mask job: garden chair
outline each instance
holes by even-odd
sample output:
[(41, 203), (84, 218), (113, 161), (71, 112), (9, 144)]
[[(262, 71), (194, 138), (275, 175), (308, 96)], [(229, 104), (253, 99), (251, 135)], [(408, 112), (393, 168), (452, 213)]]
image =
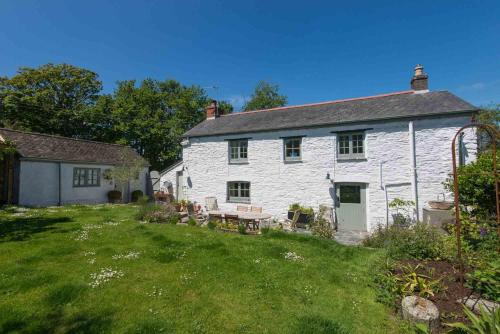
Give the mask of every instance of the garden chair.
[(194, 203), (188, 203), (186, 208), (187, 212), (181, 214), (181, 222), (183, 223), (187, 223), (188, 222), (190, 218), (192, 218), (196, 220), (198, 224), (202, 224), (204, 223), (206, 219), (200, 212), (196, 212)]
[(289, 224), (290, 224), (290, 229), (293, 231), (295, 231), (297, 227), (297, 223), (299, 219), (300, 215), (300, 211), (298, 210), (296, 211), (295, 211), (292, 219), (285, 219), (285, 222)]
[(247, 206), (237, 205), (237, 211), (242, 212), (248, 212), (248, 208)]
[(209, 211), (219, 211), (219, 209), (216, 197), (206, 197), (205, 200), (206, 210)]
[(262, 213), (262, 207), (259, 207), (251, 206), (251, 212), (260, 213)]

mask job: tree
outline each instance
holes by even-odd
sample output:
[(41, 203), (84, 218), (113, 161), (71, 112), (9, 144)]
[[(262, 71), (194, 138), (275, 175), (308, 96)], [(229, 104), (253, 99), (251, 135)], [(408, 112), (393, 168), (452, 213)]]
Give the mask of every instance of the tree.
[[(482, 108), (478, 115), (478, 122), (484, 124), (490, 125), (494, 127), (500, 132), (500, 104), (497, 104)], [(491, 147), (492, 143), (490, 135), (483, 129), (478, 129), (479, 147), (480, 151), (484, 151), (489, 149)]]
[(123, 201), (128, 202), (131, 198), (123, 199), (127, 185), (130, 185), (132, 188), (137, 186), (140, 180), (140, 172), (146, 167), (147, 167), (142, 159), (138, 159), (137, 157), (130, 148), (124, 147), (120, 153), (120, 159), (119, 164), (114, 167), (111, 171), (111, 176), (115, 182), (116, 185), (120, 187)]
[(219, 101), (218, 102), (218, 108), (220, 113), (223, 114), (229, 114), (233, 112), (234, 111), (234, 107), (233, 106), (230, 102), (223, 100)]
[(73, 137), (86, 137), (90, 136), (88, 129), (89, 125), (86, 112), (88, 107), (94, 105), (102, 88), (102, 84), (97, 74), (89, 70), (66, 64), (55, 65), (50, 63), (37, 68), (21, 67), (16, 75), (11, 78), (0, 78), (0, 125), (19, 129)]
[(204, 91), (198, 86), (184, 86), (173, 80), (161, 81), (146, 79), (137, 87), (135, 80), (123, 81), (119, 82), (117, 88), (112, 97), (113, 101), (111, 107), (112, 136), (119, 143), (129, 145), (149, 161), (154, 169), (161, 169), (181, 158), (181, 142), (183, 133), (203, 120), (205, 116), (205, 108), (209, 100)]
[(257, 110), (261, 109), (265, 109), (283, 106), (287, 104), (287, 96), (279, 94), (279, 89), (278, 85), (273, 85), (264, 81), (260, 81), (257, 85), (254, 92), (251, 97), (251, 98), (244, 106), (244, 111)]

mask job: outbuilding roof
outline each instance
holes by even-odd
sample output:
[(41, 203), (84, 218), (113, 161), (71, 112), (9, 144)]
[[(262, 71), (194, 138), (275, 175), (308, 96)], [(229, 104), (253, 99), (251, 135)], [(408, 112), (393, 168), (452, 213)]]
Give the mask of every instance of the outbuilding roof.
[(476, 111), (478, 108), (447, 91), (419, 92), (410, 90), (395, 93), (310, 104), (234, 113), (206, 120), (185, 133), (184, 137), (197, 137), (254, 132), (326, 126), (331, 126), (349, 123), (384, 120), (413, 117), (433, 116)]
[(136, 160), (148, 167), (149, 163), (134, 150), (128, 146), (85, 140), (31, 132), (26, 132), (4, 128), (0, 128), (0, 141), (9, 141), (14, 145), (17, 153), (23, 158), (53, 161), (92, 163), (111, 165), (120, 165), (125, 161)]

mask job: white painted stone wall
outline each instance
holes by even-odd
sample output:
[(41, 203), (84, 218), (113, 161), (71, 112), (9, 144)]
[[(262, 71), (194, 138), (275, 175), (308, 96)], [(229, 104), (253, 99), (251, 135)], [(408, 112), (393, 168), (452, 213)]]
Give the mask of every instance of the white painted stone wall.
[[(251, 204), (262, 207), (277, 218), (285, 217), (289, 204), (297, 202), (317, 209), (320, 204), (334, 205), (334, 182), (359, 182), (367, 184), (367, 229), (371, 230), (378, 224), (385, 224), (387, 215), (384, 186), (386, 186), (389, 202), (396, 197), (412, 201), (409, 129), (409, 122), (402, 120), (308, 129), (253, 133), (244, 133), (233, 135), (193, 138), (183, 151), (185, 177), (189, 178), (187, 196), (189, 200), (204, 204), (204, 197), (216, 196), (222, 210), (234, 210), (237, 204), (226, 201), (227, 181), (251, 181)], [(470, 116), (450, 116), (439, 118), (414, 120), (420, 218), (422, 209), (428, 201), (436, 199), (437, 195), (444, 192), (442, 183), (451, 171), (451, 139), (461, 126), (470, 123)], [(339, 161), (336, 157), (336, 135), (331, 131), (342, 131), (366, 128), (366, 159), (361, 161)], [(251, 137), (248, 143), (248, 164), (238, 165), (228, 163), (228, 139), (244, 138)], [(302, 141), (302, 162), (285, 163), (283, 157), (283, 136), (305, 136)], [(469, 154), (468, 160), (475, 159), (476, 137), (469, 131), (464, 140)], [(382, 184), (380, 178), (380, 166), (382, 162)], [(326, 178), (328, 172), (332, 180)], [(165, 181), (170, 176), (162, 176)]]
[[(68, 204), (80, 203), (85, 204), (104, 203), (108, 202), (107, 193), (115, 188), (115, 184), (113, 180), (109, 181), (103, 178), (104, 170), (113, 168), (113, 166), (108, 165), (61, 163), (61, 204)], [(58, 162), (54, 162), (22, 160), (20, 167), (19, 204), (27, 206), (46, 206), (57, 205), (59, 200), (59, 171)], [(73, 169), (76, 167), (89, 168), (101, 168), (101, 181), (99, 187), (73, 187)], [(144, 167), (139, 176), (139, 181), (131, 183), (130, 191), (139, 190), (146, 192), (146, 186), (148, 169)]]
[[(160, 174), (160, 190), (166, 192), (173, 194), (176, 199), (178, 195), (176, 192), (177, 186), (177, 172), (182, 171), (183, 167), (182, 163), (174, 165), (170, 168), (168, 168)], [(171, 185), (170, 187), (166, 185), (166, 183), (170, 183)]]

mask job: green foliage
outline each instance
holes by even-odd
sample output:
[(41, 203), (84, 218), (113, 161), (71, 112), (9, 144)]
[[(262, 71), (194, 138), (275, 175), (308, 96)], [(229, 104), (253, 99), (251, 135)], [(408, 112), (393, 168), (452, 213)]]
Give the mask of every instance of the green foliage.
[(229, 114), (233, 112), (234, 111), (234, 107), (233, 106), (230, 102), (223, 100), (217, 102), (218, 107), (220, 115), (221, 114)]
[(244, 105), (243, 110), (247, 111), (265, 109), (284, 106), (287, 104), (287, 97), (279, 94), (279, 89), (278, 85), (273, 85), (264, 81), (260, 81), (257, 85), (254, 92), (251, 96), (250, 100)]
[(480, 310), (480, 315), (478, 316), (474, 314), (471, 310), (464, 306), (464, 312), (471, 324), (457, 323), (445, 324), (453, 329), (449, 333), (457, 334), (461, 334), (465, 333), (470, 334), (500, 334), (500, 307), (491, 312), (485, 309), (481, 305)]
[[(491, 106), (485, 107), (479, 112), (478, 117), (478, 123), (490, 125), (500, 131), (500, 104), (492, 105)], [(479, 148), (482, 152), (490, 149), (492, 145), (492, 141), (490, 135), (483, 129), (479, 128), (478, 131), (479, 144)]]
[(170, 224), (177, 224), (180, 218), (180, 216), (173, 206), (169, 205), (150, 203), (143, 203), (140, 207), (135, 219), (149, 223)]
[(312, 222), (310, 227), (313, 234), (322, 238), (329, 239), (333, 239), (334, 235), (334, 230), (330, 222), (329, 222), (324, 218), (325, 216), (325, 212), (326, 208), (321, 208), (319, 213), (316, 219)]
[(197, 226), (197, 222), (196, 221), (193, 217), (189, 217), (187, 224), (190, 226)]
[(395, 278), (397, 283), (398, 289), (398, 293), (402, 296), (406, 296), (413, 295), (417, 293), (420, 297), (424, 298), (428, 298), (435, 295), (433, 294), (440, 289), (440, 279), (432, 280), (430, 275), (425, 275), (419, 272), (420, 264), (414, 267), (408, 265), (401, 267), (402, 272), (403, 273)]
[[(15, 145), (10, 141), (9, 140), (5, 140), (4, 142), (0, 144), (0, 161), (3, 161), (7, 155), (8, 156), (14, 154), (16, 151)], [(1, 105), (0, 107), (1, 109)]]
[(395, 213), (393, 215), (394, 224), (399, 225), (405, 226), (410, 224), (412, 220), (412, 211), (415, 205), (415, 202), (410, 200), (404, 200), (396, 198), (389, 203), (389, 208), (394, 209)]
[(239, 233), (245, 235), (243, 234), (247, 234), (246, 227), (244, 224), (239, 224), (238, 227), (238, 231)]
[(215, 222), (211, 221), (210, 220), (207, 224), (207, 228), (211, 230), (214, 230), (217, 226), (217, 224)]
[(302, 206), (298, 203), (294, 203), (289, 206), (289, 211), (299, 211), (299, 212), (307, 215), (312, 216), (314, 215), (314, 211), (312, 207), (308, 207)]
[(378, 263), (378, 262), (374, 265), (372, 271), (376, 273), (373, 278), (374, 283), (377, 288), (376, 293), (376, 301), (388, 306), (393, 307), (398, 297), (400, 297), (399, 292), (398, 282), (395, 275), (393, 273), (394, 268), (394, 264), (388, 259), (382, 263)]
[(0, 118), (1, 126), (44, 133), (55, 134), (71, 137), (92, 138), (90, 121), (87, 117), (88, 108), (95, 105), (103, 85), (95, 72), (67, 64), (54, 65), (50, 63), (37, 68), (21, 67), (16, 75), (10, 78), (0, 78)]
[(493, 261), (485, 263), (483, 267), (479, 269), (477, 269), (467, 276), (467, 280), (466, 285), (470, 288), (479, 293), (486, 299), (495, 301), (500, 302), (500, 260), (498, 259), (493, 260)]
[(131, 194), (131, 201), (134, 202), (138, 202), (140, 198), (144, 197), (148, 198), (148, 197), (143, 195), (145, 194), (140, 190), (134, 190)]
[(429, 259), (433, 259), (437, 260), (442, 258), (444, 254), (449, 253), (445, 247), (450, 244), (444, 242), (445, 237), (437, 227), (419, 222), (407, 228), (403, 228), (393, 225), (387, 228), (379, 226), (375, 232), (364, 240), (363, 244), (368, 247), (381, 248), (386, 248), (390, 257), (397, 259), (418, 259), (422, 260)]

